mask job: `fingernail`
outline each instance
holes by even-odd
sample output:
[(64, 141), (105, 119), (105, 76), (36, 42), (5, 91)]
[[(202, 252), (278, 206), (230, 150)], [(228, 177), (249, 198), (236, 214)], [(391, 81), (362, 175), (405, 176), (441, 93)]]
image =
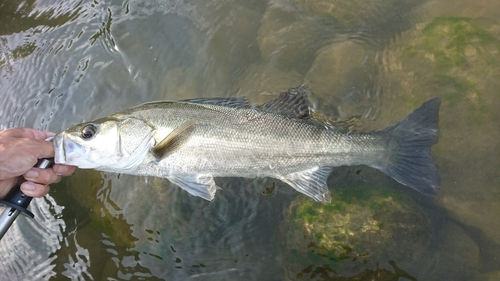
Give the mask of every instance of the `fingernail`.
[(28, 191), (32, 191), (36, 188), (35, 187), (34, 183), (30, 182), (25, 182), (21, 184), (20, 189), (23, 190)]
[(60, 165), (57, 165), (53, 167), (54, 173), (59, 176), (61, 176), (68, 172), (68, 167)]
[(39, 176), (39, 172), (35, 170), (29, 170), (29, 171), (25, 173), (24, 177), (26, 178), (30, 178), (33, 179)]

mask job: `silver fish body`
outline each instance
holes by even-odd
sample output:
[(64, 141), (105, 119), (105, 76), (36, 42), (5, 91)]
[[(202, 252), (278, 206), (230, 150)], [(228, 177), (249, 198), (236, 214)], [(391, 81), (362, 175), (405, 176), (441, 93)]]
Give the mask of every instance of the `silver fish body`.
[(54, 140), (55, 152), (55, 162), (110, 172), (164, 177), (192, 194), (209, 200), (213, 200), (217, 187), (213, 177), (271, 177), (286, 182), (298, 191), (320, 201), (331, 201), (326, 182), (333, 167), (348, 165), (366, 165), (379, 169), (404, 184), (426, 194), (435, 194), (439, 188), (439, 178), (435, 164), (429, 151), (431, 145), (437, 141), (437, 119), (439, 99), (429, 101), (395, 126), (374, 133), (352, 133), (340, 131), (312, 122), (306, 94), (302, 86), (281, 94), (279, 98), (260, 106), (249, 106), (242, 98), (210, 99), (200, 99), (181, 101), (169, 101), (146, 103), (94, 121), (77, 125), (57, 135)]

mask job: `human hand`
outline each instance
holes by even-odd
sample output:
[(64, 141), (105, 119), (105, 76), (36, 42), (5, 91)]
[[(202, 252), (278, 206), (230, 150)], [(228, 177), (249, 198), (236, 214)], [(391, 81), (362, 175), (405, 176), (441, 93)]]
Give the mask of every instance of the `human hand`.
[(45, 141), (45, 139), (54, 135), (54, 133), (26, 128), (12, 128), (0, 131), (0, 198), (4, 198), (11, 188), (20, 182), (22, 175), (27, 181), (21, 184), (20, 188), (25, 195), (32, 197), (42, 197), (48, 193), (50, 189), (48, 185), (60, 180), (62, 176), (71, 175), (74, 171), (76, 167), (71, 166), (56, 164), (51, 168), (45, 169), (34, 168), (33, 166), (37, 163), (38, 159), (54, 157), (53, 143)]

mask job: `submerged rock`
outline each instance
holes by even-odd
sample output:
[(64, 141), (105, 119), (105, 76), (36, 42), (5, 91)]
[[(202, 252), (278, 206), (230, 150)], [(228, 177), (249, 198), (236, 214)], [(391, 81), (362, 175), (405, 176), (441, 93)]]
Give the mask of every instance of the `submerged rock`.
[(261, 22), (257, 37), (257, 41), (261, 54), (262, 60), (269, 63), (277, 68), (286, 69), (293, 69), (300, 73), (304, 74), (307, 70), (314, 57), (315, 52), (323, 46), (334, 37), (333, 27), (322, 24), (315, 19), (308, 16), (295, 9), (289, 9), (275, 4), (268, 7)]
[(478, 276), (473, 279), (475, 281), (493, 281), (500, 280), (500, 270), (495, 270), (497, 271), (492, 271)]
[(472, 278), (480, 270), (481, 254), (479, 247), (473, 239), (461, 226), (449, 221), (443, 225), (443, 221), (435, 235), (436, 242), (430, 250), (425, 254), (425, 262), (421, 262), (417, 267), (420, 271), (419, 276), (419, 280), (472, 280)]
[(292, 1), (274, 0), (269, 2), (267, 9), (261, 21), (261, 25), (258, 31), (257, 40), (262, 59), (278, 68), (289, 69), (294, 69), (301, 74), (305, 74), (315, 56), (317, 51), (342, 37), (351, 39), (372, 46), (380, 47), (386, 45), (391, 39), (410, 27), (414, 12), (413, 8), (421, 3), (421, 0), (385, 1), (378, 0), (369, 2), (358, 0), (354, 1), (332, 0), (296, 0)]
[(500, 117), (500, 105), (498, 97), (500, 65), (500, 22), (462, 17), (438, 17), (427, 23), (419, 24), (412, 30), (404, 34), (382, 54), (383, 83), (386, 92), (394, 93), (394, 99), (398, 101), (398, 106), (388, 111), (395, 116), (402, 115), (401, 110), (407, 111), (427, 99), (438, 96), (442, 99), (440, 114), (440, 140), (432, 149), (440, 169), (442, 187), (439, 200), (455, 219), (465, 224), (479, 229), (496, 244), (500, 244), (500, 226), (497, 214), (500, 213), (500, 195), (497, 191), (500, 181), (499, 173), (500, 159), (498, 151), (498, 141), (500, 133), (497, 121)]
[(379, 263), (385, 265), (388, 261), (395, 260), (399, 262), (415, 260), (429, 245), (432, 231), (428, 217), (418, 206), (406, 197), (387, 188), (355, 187), (342, 193), (338, 192), (332, 194), (332, 202), (327, 204), (315, 202), (302, 196), (292, 202), (285, 215), (285, 220), (280, 227), (282, 259), (286, 275), (290, 280), (301, 279), (308, 280), (322, 272), (323, 277), (319, 280), (357, 275), (367, 269), (376, 270)]
[(285, 71), (266, 63), (262, 63), (258, 64), (253, 64), (249, 66), (242, 76), (238, 85), (238, 90), (235, 96), (243, 96), (247, 98), (251, 104), (262, 104), (271, 99), (273, 93), (275, 95), (279, 93), (287, 91), (290, 87), (290, 85), (300, 85), (302, 82), (303, 76), (295, 71)]
[(348, 40), (344, 42), (336, 42), (324, 47), (318, 51), (315, 59), (305, 76), (304, 80), (306, 84), (320, 101), (315, 104), (316, 109), (332, 113), (331, 105), (337, 105), (337, 111), (334, 115), (344, 119), (354, 116), (362, 116), (366, 119), (371, 118), (366, 114), (375, 104), (376, 99), (371, 99), (366, 93), (372, 91), (376, 84), (373, 80), (376, 75), (370, 65), (365, 63), (369, 57), (367, 50), (361, 45)]

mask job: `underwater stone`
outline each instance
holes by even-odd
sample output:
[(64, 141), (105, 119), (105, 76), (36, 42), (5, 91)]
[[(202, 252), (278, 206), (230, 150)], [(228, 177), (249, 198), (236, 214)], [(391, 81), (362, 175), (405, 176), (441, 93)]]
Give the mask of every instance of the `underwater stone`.
[(282, 260), (286, 276), (292, 280), (301, 276), (307, 279), (311, 272), (326, 270), (329, 276), (351, 276), (359, 273), (366, 269), (376, 269), (377, 263), (384, 264), (393, 259), (398, 262), (416, 260), (429, 245), (432, 231), (428, 217), (419, 207), (408, 198), (389, 189), (374, 187), (355, 187), (350, 191), (343, 193), (336, 191), (332, 194), (332, 203), (327, 204), (315, 202), (302, 196), (293, 201), (285, 214), (285, 219), (280, 227)]

